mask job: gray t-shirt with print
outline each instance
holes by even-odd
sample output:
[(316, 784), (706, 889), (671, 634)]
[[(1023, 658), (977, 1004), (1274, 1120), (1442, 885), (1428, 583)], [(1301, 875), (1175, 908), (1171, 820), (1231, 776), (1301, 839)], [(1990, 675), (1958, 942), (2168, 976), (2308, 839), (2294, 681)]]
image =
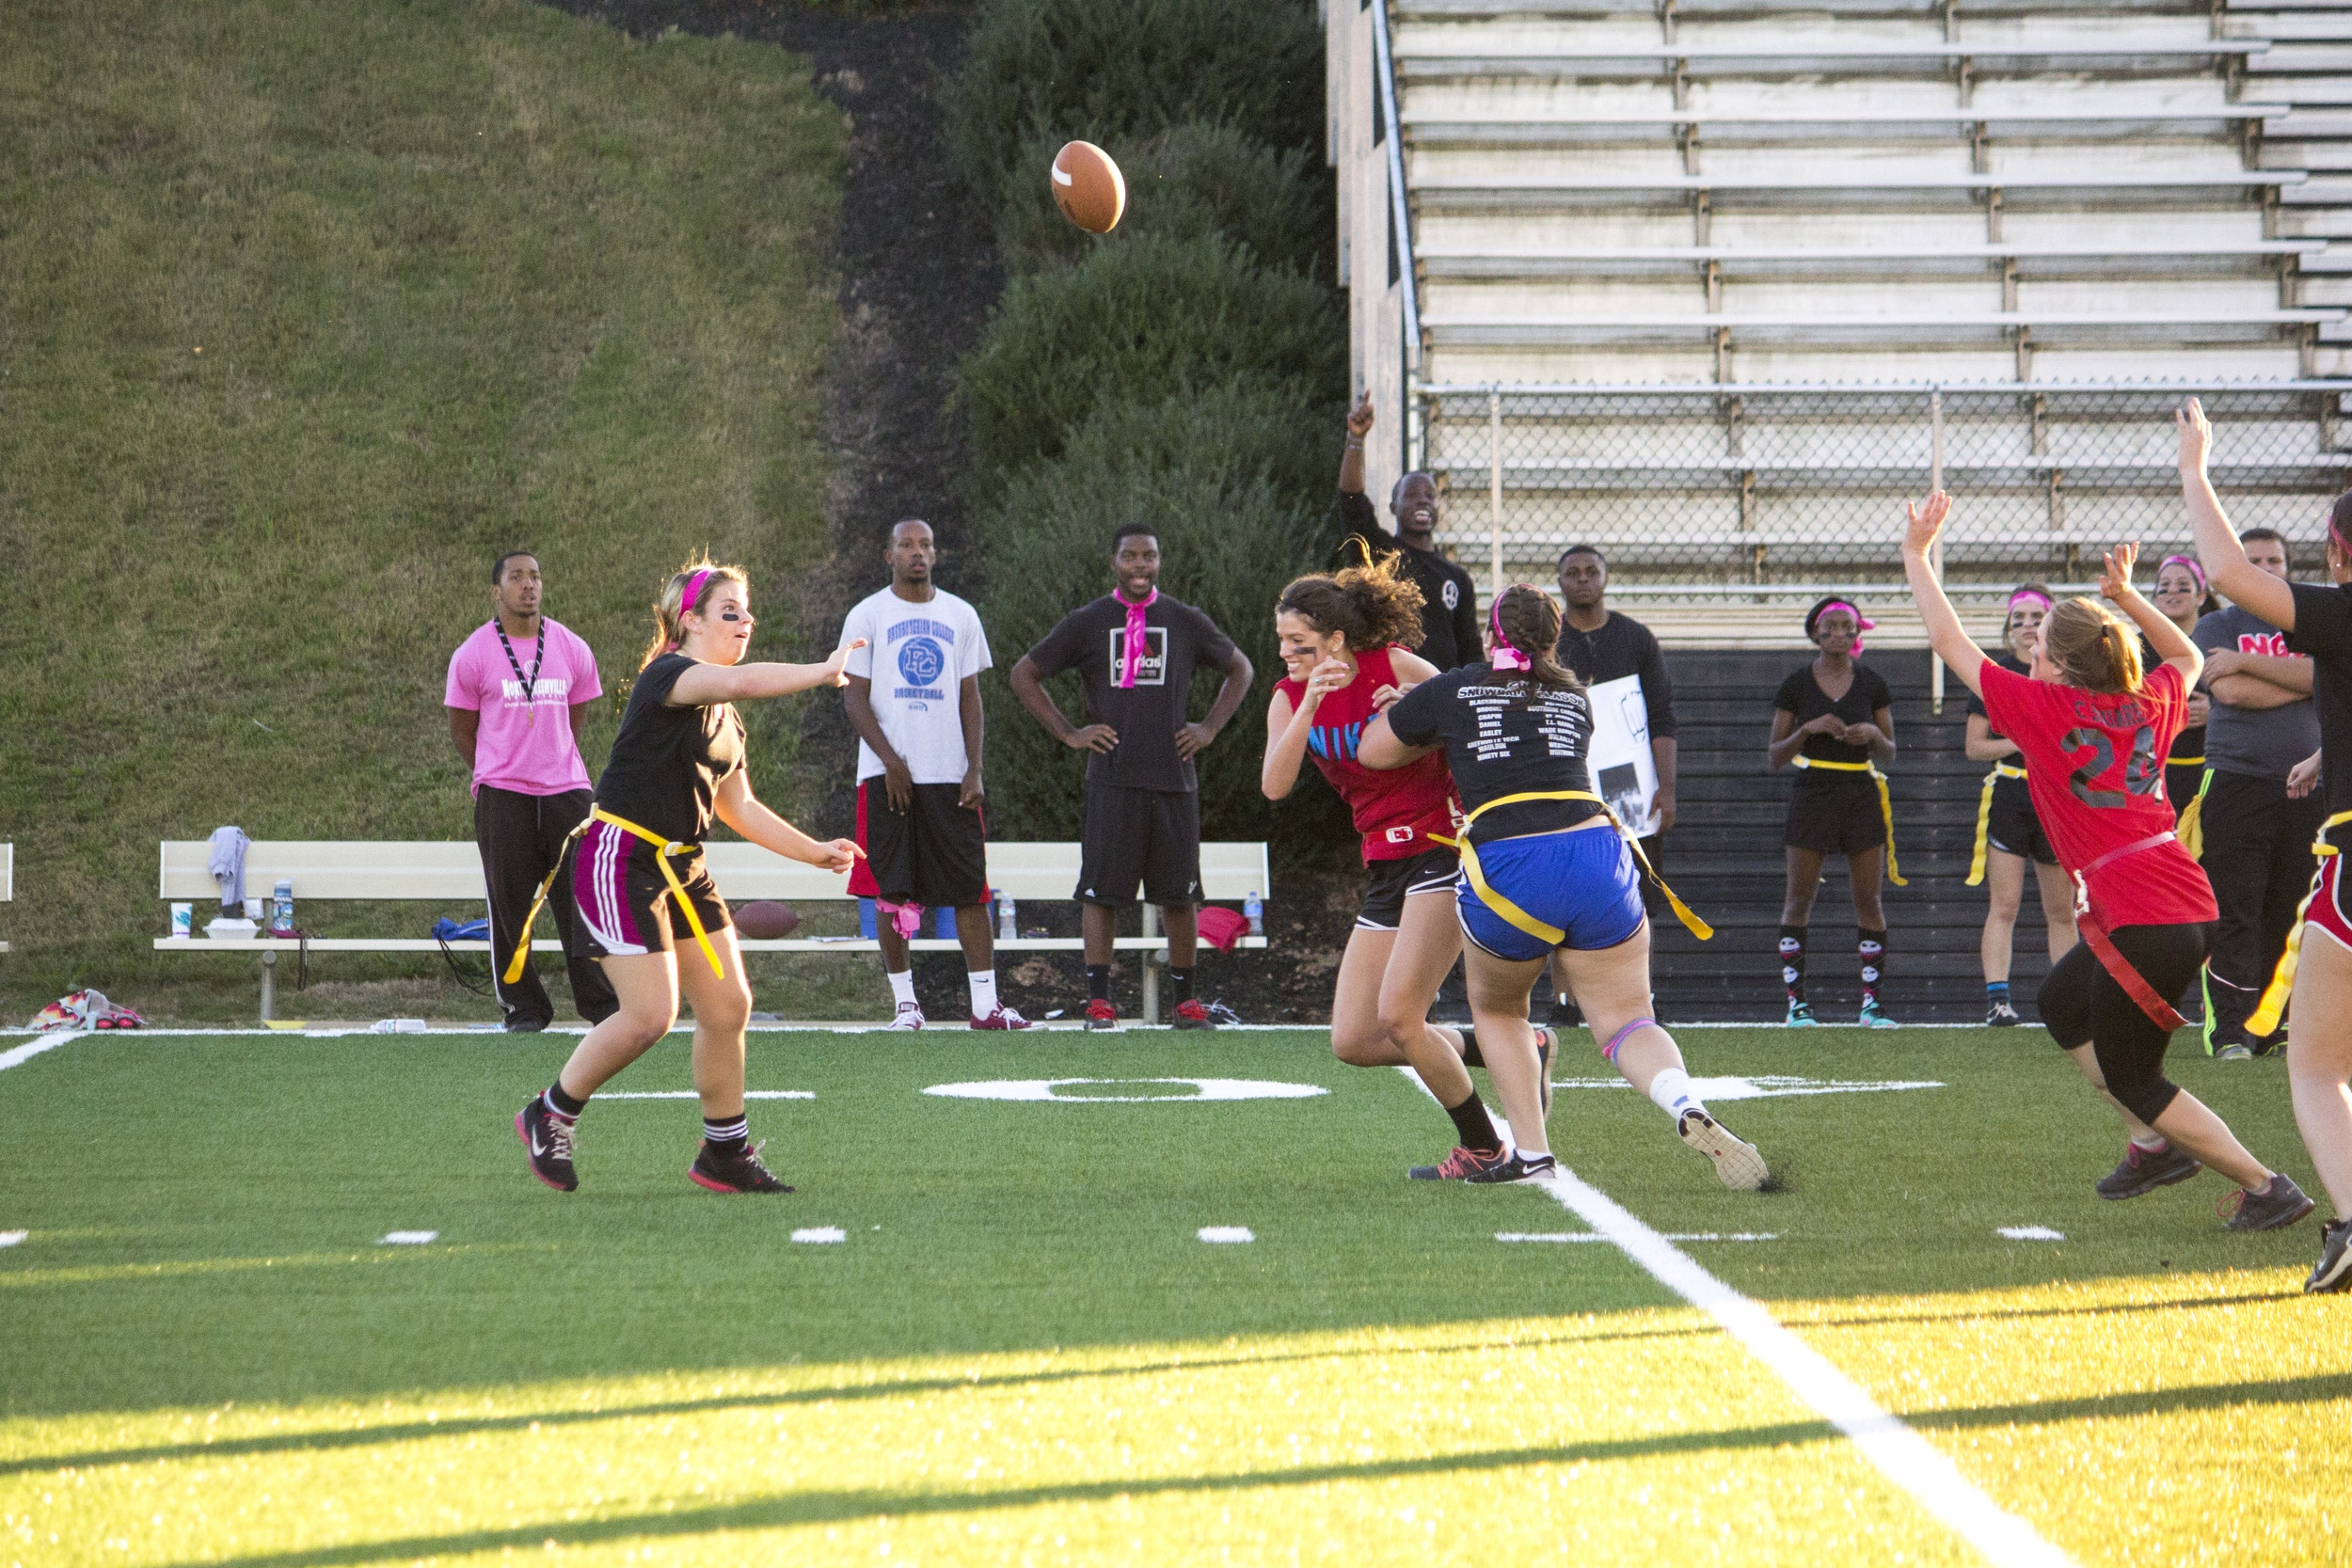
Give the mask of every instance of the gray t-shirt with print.
[[(2312, 701), (2307, 698), (2266, 709), (2233, 708), (2216, 699), (2211, 705), (2204, 750), (2208, 766), (2217, 771), (2283, 781), (2292, 768), (2319, 748), (2318, 721)], [(2201, 618), (2192, 639), (2207, 654), (2218, 650), (2291, 657), (2283, 632), (2241, 608), (2232, 606)]]

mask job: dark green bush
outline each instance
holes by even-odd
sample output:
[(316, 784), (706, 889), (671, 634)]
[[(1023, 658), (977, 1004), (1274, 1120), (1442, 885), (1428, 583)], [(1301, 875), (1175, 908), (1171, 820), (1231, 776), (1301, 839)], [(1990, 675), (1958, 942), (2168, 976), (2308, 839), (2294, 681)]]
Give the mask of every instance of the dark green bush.
[(1253, 382), (1303, 406), (1334, 404), (1344, 391), (1347, 352), (1346, 327), (1330, 292), (1311, 280), (1261, 268), (1250, 252), (1213, 236), (1182, 241), (1158, 236), (1099, 247), (1074, 269), (1014, 278), (993, 313), (979, 345), (958, 368), (958, 392), (969, 409), (978, 498), (986, 502), (1014, 468), (1060, 452), (1066, 434), (1110, 400), (1155, 402), (1175, 389)]
[(1044, 180), (1045, 165), (1025, 168), (1036, 139), (1083, 137), (1104, 145), (1196, 119), (1229, 123), (1272, 148), (1319, 145), (1324, 97), (1323, 41), (1313, 8), (1297, 0), (994, 0), (970, 33), (966, 63), (947, 96), (950, 143), (979, 196), (993, 212), (1009, 210), (1008, 193), (1027, 179)]
[[(1290, 578), (1327, 566), (1337, 542), (1326, 472), (1315, 500), (1284, 492), (1300, 483), (1298, 450), (1311, 445), (1330, 467), (1339, 400), (1310, 408), (1262, 388), (1230, 387), (1146, 406), (1113, 403), (1071, 434), (1064, 454), (1020, 468), (975, 524), (987, 550), (988, 586), (979, 605), (999, 668), (1009, 668), (1069, 610), (1111, 591), (1109, 535), (1122, 522), (1142, 519), (1159, 531), (1163, 591), (1205, 610), (1247, 652), (1257, 671), (1249, 698), (1198, 765), (1203, 837), (1294, 843), (1319, 852), (1348, 836), (1344, 811), (1320, 781), (1306, 781), (1280, 804), (1265, 801), (1258, 787), (1265, 709), (1280, 672), (1272, 631), (1273, 602)], [(990, 681), (988, 746), (991, 830), (1004, 839), (1062, 839), (1073, 835), (1081, 812), (1085, 759), (1049, 736), (1000, 681)], [(1081, 682), (1068, 674), (1047, 685), (1066, 711), (1084, 723)], [(1194, 688), (1191, 714), (1204, 716), (1216, 687), (1205, 676)]]
[(1104, 144), (1124, 174), (1129, 208), (1120, 226), (1109, 235), (1092, 236), (1063, 218), (1052, 196), (1048, 172), (1062, 137), (1053, 133), (1036, 139), (1024, 165), (1037, 172), (1008, 189), (995, 224), (999, 254), (1015, 273), (1068, 267), (1099, 248), (1154, 235), (1184, 239), (1217, 233), (1249, 248), (1265, 266), (1329, 281), (1334, 274), (1335, 198), (1329, 173), (1310, 148), (1273, 149), (1233, 127), (1195, 121), (1145, 136), (1132, 135)]

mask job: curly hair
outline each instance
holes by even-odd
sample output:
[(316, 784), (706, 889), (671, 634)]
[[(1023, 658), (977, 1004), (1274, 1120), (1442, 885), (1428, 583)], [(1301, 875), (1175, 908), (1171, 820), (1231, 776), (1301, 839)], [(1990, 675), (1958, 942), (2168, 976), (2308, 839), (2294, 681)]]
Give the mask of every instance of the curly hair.
[(1419, 587), (1400, 572), (1401, 556), (1391, 555), (1332, 574), (1310, 575), (1295, 579), (1282, 590), (1275, 610), (1300, 616), (1320, 634), (1343, 633), (1348, 649), (1358, 653), (1391, 645), (1416, 647), (1424, 636), (1420, 613), (1424, 601)]

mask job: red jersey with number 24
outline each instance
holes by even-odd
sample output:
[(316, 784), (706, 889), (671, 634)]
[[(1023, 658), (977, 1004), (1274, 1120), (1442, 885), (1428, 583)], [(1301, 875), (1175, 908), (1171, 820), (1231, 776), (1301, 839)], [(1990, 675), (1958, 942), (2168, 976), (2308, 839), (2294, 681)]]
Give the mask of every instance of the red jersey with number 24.
[[(1442, 751), (1423, 756), (1400, 768), (1375, 771), (1356, 760), (1361, 736), (1377, 713), (1372, 696), (1381, 687), (1398, 685), (1389, 647), (1359, 652), (1355, 680), (1322, 698), (1309, 737), (1310, 753), (1324, 776), (1350, 809), (1355, 828), (1361, 835), (1365, 864), (1410, 858), (1438, 847), (1430, 835), (1453, 833), (1453, 781)], [(1304, 684), (1285, 677), (1276, 686), (1291, 702), (1295, 713), (1306, 694)]]
[(2205, 923), (2218, 918), (2207, 876), (2171, 834), (2175, 816), (2164, 792), (2164, 761), (2187, 718), (2187, 688), (2178, 669), (2161, 664), (2147, 673), (2137, 693), (2097, 692), (2012, 673), (1988, 659), (1979, 668), (1980, 689), (1992, 726), (2019, 745), (2026, 759), (2028, 788), (2037, 816), (2064, 870), (2082, 877), (2092, 915), (2109, 931), (2126, 926)]

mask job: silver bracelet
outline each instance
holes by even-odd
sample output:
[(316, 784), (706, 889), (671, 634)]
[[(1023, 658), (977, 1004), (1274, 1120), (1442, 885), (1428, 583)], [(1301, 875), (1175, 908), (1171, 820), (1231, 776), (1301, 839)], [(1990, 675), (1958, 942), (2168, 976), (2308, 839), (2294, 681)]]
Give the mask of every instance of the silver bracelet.
[(1345, 451), (1359, 451), (1363, 450), (1365, 444), (1362, 438), (1350, 436), (1345, 443)]

